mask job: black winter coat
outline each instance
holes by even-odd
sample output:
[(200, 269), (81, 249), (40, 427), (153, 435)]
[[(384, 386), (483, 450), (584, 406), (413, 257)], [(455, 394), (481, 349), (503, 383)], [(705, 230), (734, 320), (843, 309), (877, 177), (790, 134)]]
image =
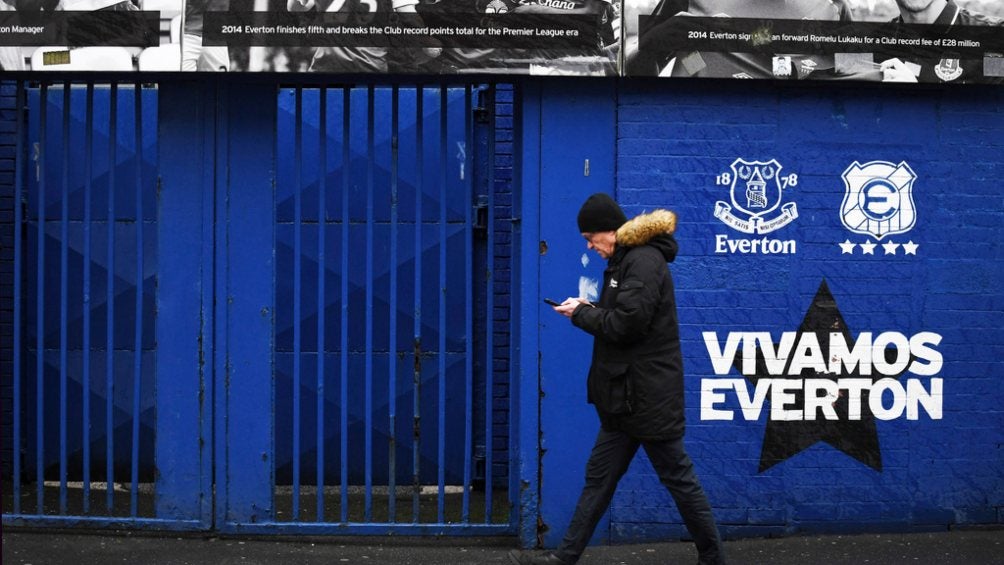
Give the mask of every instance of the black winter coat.
[(679, 438), (685, 433), (683, 367), (673, 282), (667, 263), (674, 260), (679, 246), (672, 234), (675, 229), (675, 214), (661, 210), (633, 218), (617, 232), (617, 244), (605, 270), (603, 288), (598, 302), (593, 306), (582, 304), (573, 312), (572, 323), (594, 336), (592, 361), (587, 383), (589, 403), (594, 404), (604, 429), (622, 431), (641, 441), (659, 441)]

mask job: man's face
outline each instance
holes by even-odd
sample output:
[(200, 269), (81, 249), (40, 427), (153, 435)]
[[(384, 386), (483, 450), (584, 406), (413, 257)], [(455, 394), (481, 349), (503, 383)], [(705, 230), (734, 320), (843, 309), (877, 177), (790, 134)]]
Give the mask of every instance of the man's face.
[(616, 243), (616, 231), (606, 231), (604, 232), (582, 233), (587, 242), (587, 248), (595, 251), (604, 259), (609, 259), (613, 254)]
[[(895, 0), (902, 12), (912, 14), (922, 12), (930, 7), (936, 0)], [(938, 14), (934, 14), (935, 18)]]

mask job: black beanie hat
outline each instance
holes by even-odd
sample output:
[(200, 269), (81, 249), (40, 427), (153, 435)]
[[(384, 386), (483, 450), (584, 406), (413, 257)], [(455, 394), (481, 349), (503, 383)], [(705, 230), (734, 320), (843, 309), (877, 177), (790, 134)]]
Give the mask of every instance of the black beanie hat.
[(620, 207), (610, 196), (604, 193), (596, 193), (587, 198), (580, 209), (577, 219), (580, 232), (589, 233), (615, 231), (628, 220)]

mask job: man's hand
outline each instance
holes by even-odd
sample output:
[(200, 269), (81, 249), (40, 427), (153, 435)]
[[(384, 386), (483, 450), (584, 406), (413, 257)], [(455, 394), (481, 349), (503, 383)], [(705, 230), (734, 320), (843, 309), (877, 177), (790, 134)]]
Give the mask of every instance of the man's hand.
[(914, 83), (918, 82), (916, 69), (916, 65), (912, 67), (908, 64), (897, 58), (892, 58), (881, 63), (880, 68), (884, 82), (910, 82)]
[(552, 307), (556, 312), (566, 317), (570, 318), (576, 309), (580, 304), (592, 305), (590, 302), (582, 298), (576, 298), (570, 297), (557, 306)]

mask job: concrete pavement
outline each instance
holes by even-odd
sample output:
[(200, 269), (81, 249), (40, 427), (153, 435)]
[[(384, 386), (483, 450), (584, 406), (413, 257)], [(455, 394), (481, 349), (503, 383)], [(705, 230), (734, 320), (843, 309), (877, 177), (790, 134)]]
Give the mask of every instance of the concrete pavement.
[[(16, 530), (4, 528), (2, 559), (3, 565), (109, 565), (114, 564), (175, 565), (312, 565), (316, 564), (413, 565), (425, 564), (442, 565), (508, 564), (506, 555), (516, 542), (512, 539), (452, 539), (448, 540), (380, 538), (224, 538), (187, 535), (166, 535), (123, 533), (89, 533)], [(819, 564), (852, 565), (871, 563), (884, 565), (919, 564), (1004, 565), (1004, 528), (955, 530), (932, 533), (806, 536), (726, 541), (726, 550), (731, 564), (796, 565)], [(679, 563), (690, 564), (696, 562), (696, 552), (688, 541), (627, 545), (590, 547), (581, 561), (580, 565), (665, 565)]]

